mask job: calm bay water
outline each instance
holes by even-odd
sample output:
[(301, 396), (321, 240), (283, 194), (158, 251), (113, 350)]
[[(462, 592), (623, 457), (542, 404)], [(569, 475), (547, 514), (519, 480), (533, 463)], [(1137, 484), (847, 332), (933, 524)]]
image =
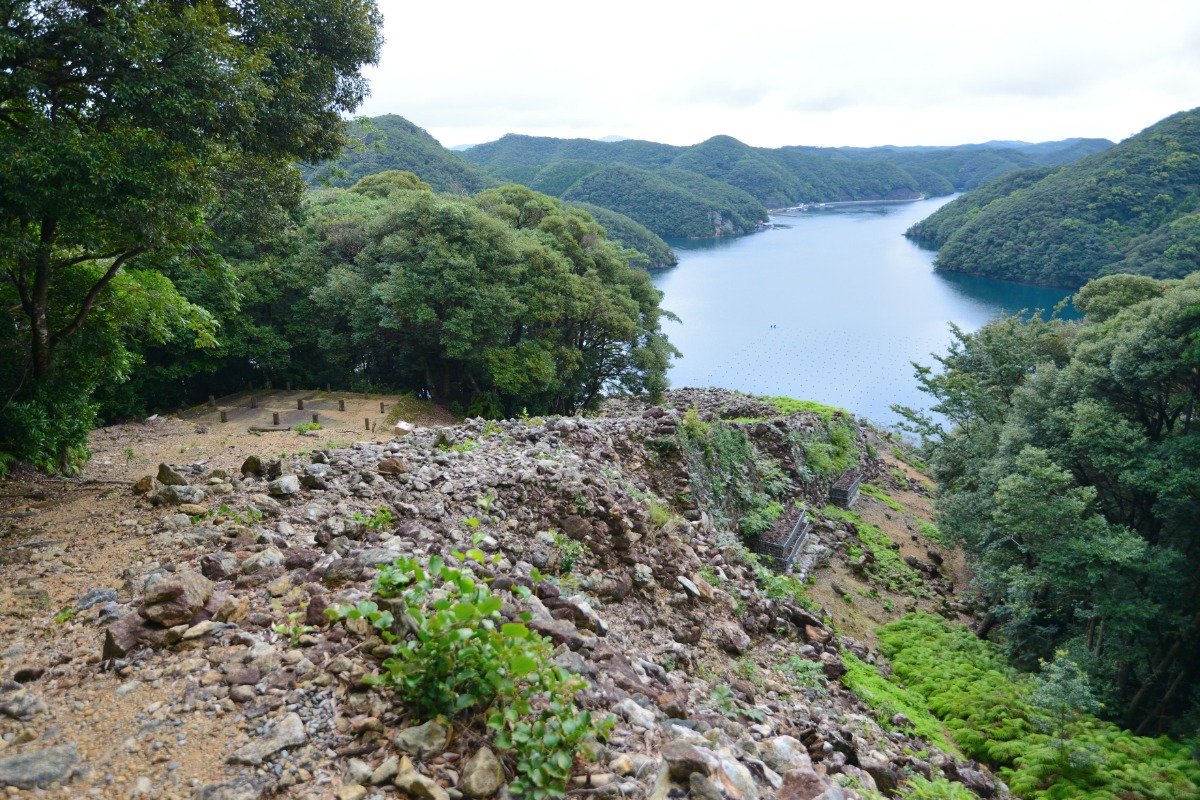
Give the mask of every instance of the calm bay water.
[(1053, 307), (1070, 292), (963, 275), (936, 273), (932, 267), (934, 254), (910, 243), (901, 233), (952, 198), (940, 198), (909, 203), (837, 206), (774, 219), (778, 224), (791, 226), (724, 241), (675, 243), (680, 265), (654, 275), (654, 284), (665, 294), (663, 306), (681, 317), (681, 323), (664, 323), (671, 340), (685, 355), (670, 370), (671, 386), (716, 386), (760, 394), (793, 396), (841, 406), (885, 426), (898, 420), (890, 404), (926, 407), (930, 398), (916, 389), (911, 361), (932, 365), (931, 353), (943, 353), (950, 340), (949, 322), (972, 331), (1000, 314)]

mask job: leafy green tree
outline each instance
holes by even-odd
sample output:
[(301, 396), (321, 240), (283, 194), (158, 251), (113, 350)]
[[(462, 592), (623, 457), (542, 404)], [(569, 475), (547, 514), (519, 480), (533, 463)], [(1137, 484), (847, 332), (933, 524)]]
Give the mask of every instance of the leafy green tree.
[(658, 393), (665, 387), (665, 369), (674, 351), (660, 330), (660, 297), (630, 251), (606, 240), (603, 230), (588, 214), (523, 187), (508, 185), (485, 191), (474, 200), (412, 188), (393, 188), (385, 199), (373, 197), (369, 179), (347, 191), (329, 191), (316, 197), (304, 244), (294, 263), (298, 273), (325, 277), (312, 291), (315, 313), (327, 323), (319, 347), (343, 375), (416, 391), (474, 414), (497, 416), (526, 410), (563, 413), (594, 406), (604, 392), (618, 391)]
[(1083, 287), (1077, 304), (1086, 314), (1081, 322), (997, 320), (972, 335), (959, 332), (938, 373), (919, 367), (918, 380), (934, 397), (944, 423), (910, 413), (910, 428), (925, 434), (933, 469), (942, 491), (939, 506), (941, 528), (962, 540), (976, 567), (976, 584), (990, 608), (981, 636), (999, 629), (1010, 652), (1028, 667), (1065, 647), (1088, 673), (1107, 710), (1139, 733), (1162, 732), (1188, 713), (1187, 699), (1200, 678), (1191, 668), (1200, 656), (1200, 618), (1193, 601), (1200, 589), (1197, 514), (1200, 509), (1200, 440), (1195, 423), (1200, 404), (1200, 347), (1200, 273), (1181, 280), (1156, 281), (1138, 276), (1108, 276)]
[(1095, 764), (1098, 753), (1097, 749), (1077, 746), (1071, 739), (1077, 725), (1088, 715), (1097, 713), (1102, 706), (1092, 693), (1088, 677), (1080, 665), (1070, 659), (1066, 650), (1057, 650), (1052, 661), (1041, 661), (1041, 669), (1029, 698), (1031, 703), (1046, 714), (1050, 723), (1054, 747), (1058, 750), (1061, 771), (1084, 768)]
[[(298, 203), (301, 185), (289, 163), (297, 159), (316, 160), (335, 154), (344, 142), (340, 114), (357, 106), (366, 90), (358, 69), (378, 55), (380, 18), (372, 0), (174, 3), (165, 1), (90, 3), (27, 0), (12, 6), (0, 37), (0, 257), (5, 307), (18, 309), (5, 332), (3, 375), (8, 403), (0, 414), (5, 428), (11, 428), (14, 404), (32, 404), (53, 415), (67, 389), (80, 398), (71, 413), (86, 412), (88, 397), (97, 381), (123, 378), (123, 336), (132, 320), (111, 316), (125, 307), (121, 295), (139, 294), (138, 310), (157, 319), (163, 339), (182, 325), (200, 333), (200, 344), (212, 339), (197, 310), (163, 276), (179, 261), (203, 262), (212, 252), (224, 215), (267, 223), (270, 210)], [(109, 375), (72, 375), (74, 348), (115, 364)], [(97, 355), (85, 338), (107, 323), (89, 324), (98, 313), (108, 317), (111, 352)]]

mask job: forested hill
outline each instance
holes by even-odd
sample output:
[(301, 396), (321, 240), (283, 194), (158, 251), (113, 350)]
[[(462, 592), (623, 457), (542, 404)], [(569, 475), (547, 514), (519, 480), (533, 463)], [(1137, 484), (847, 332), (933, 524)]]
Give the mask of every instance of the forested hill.
[(911, 198), (920, 195), (942, 195), (971, 188), (1000, 175), (1035, 166), (1065, 163), (1112, 145), (1103, 139), (1075, 139), (1037, 144), (1011, 143), (934, 147), (816, 148), (812, 147), (754, 148), (728, 136), (717, 136), (693, 146), (683, 147), (633, 140), (614, 142), (509, 135), (496, 141), (466, 149), (461, 156), (499, 178), (521, 182), (548, 193), (559, 194), (570, 188), (565, 180), (577, 180), (606, 165), (619, 164), (646, 170), (682, 169), (735, 186), (770, 208), (809, 202)]
[[(814, 202), (883, 199), (909, 199), (969, 189), (996, 176), (1039, 165), (1064, 163), (1109, 145), (1106, 140), (1074, 140), (1036, 144), (1005, 142), (951, 147), (803, 148), (757, 149), (728, 136), (716, 136), (689, 148), (638, 140), (604, 141), (511, 135), (458, 152), (448, 151), (426, 132), (400, 116), (390, 115), (356, 121), (355, 134), (360, 143), (333, 161), (304, 171), (308, 183), (347, 186), (363, 176), (389, 169), (411, 170), (439, 191), (471, 193), (501, 182), (515, 182), (572, 202), (592, 204), (625, 215), (660, 238), (702, 238), (748, 232), (767, 216), (767, 208)], [(671, 263), (650, 253), (667, 249), (660, 239), (648, 247), (613, 231), (613, 237), (648, 254), (655, 265)]]
[(302, 167), (304, 180), (311, 185), (326, 185), (336, 187), (349, 187), (365, 176), (391, 170), (411, 171), (437, 191), (461, 194), (472, 194), (501, 182), (448, 150), (424, 130), (401, 116), (392, 114), (371, 118), (360, 118), (351, 125), (352, 145), (337, 158), (319, 165)]
[(1042, 284), (1075, 287), (1097, 276), (1126, 272), (1158, 278), (1178, 278), (1200, 269), (1200, 108), (1175, 114), (1105, 151), (1057, 169), (1025, 172), (1007, 176), (963, 195), (911, 229), (907, 235), (925, 245), (939, 249), (937, 265), (942, 269)]

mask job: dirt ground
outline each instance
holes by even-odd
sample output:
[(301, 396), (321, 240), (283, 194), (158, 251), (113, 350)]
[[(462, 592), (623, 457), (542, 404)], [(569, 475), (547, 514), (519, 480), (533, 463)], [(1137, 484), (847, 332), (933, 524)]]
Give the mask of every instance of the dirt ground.
[[(80, 477), (64, 481), (22, 469), (0, 482), (0, 680), (8, 680), (24, 667), (47, 670), (37, 686), (50, 708), (25, 726), (0, 717), (0, 736), (20, 728), (23, 736), (36, 736), (51, 745), (73, 740), (79, 747), (80, 761), (95, 770), (83, 783), (95, 786), (81, 795), (80, 783), (57, 790), (8, 791), (11, 796), (133, 797), (137, 778), (153, 775), (154, 797), (191, 797), (192, 784), (211, 775), (212, 741), (235, 735), (219, 714), (198, 707), (184, 719), (161, 719), (162, 709), (179, 700), (180, 685), (168, 665), (159, 680), (128, 681), (124, 675), (79, 667), (100, 663), (102, 628), (62, 624), (62, 620), (89, 589), (112, 588), (125, 593), (126, 575), (144, 572), (152, 563), (165, 564), (188, 556), (154, 534), (155, 522), (170, 511), (155, 508), (131, 491), (134, 481), (156, 473), (159, 463), (184, 466), (198, 463), (234, 474), (248, 454), (277, 457), (364, 440), (385, 440), (396, 417), (422, 425), (451, 424), (457, 420), (441, 409), (410, 397), (303, 391), (281, 391), (255, 394), (255, 408), (248, 393), (219, 399), (216, 407), (202, 406), (173, 415), (97, 429), (91, 436), (92, 458)], [(290, 427), (311, 421), (315, 411), (322, 429), (302, 434)], [(250, 427), (272, 427), (274, 411), (279, 413), (279, 431), (253, 432)], [(0, 738), (0, 758), (7, 745)]]

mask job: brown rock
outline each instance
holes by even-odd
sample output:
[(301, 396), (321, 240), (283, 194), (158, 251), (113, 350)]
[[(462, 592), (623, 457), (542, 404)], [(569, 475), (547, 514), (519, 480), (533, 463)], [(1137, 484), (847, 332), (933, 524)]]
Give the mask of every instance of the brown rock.
[(156, 575), (147, 585), (143, 595), (144, 604), (140, 612), (143, 617), (166, 627), (190, 623), (210, 599), (213, 592), (213, 583), (201, 574), (188, 570), (183, 570), (174, 574)]
[(726, 622), (719, 625), (718, 642), (723, 649), (732, 654), (740, 655), (749, 650), (751, 643), (749, 635), (738, 625), (732, 622)]
[(805, 624), (803, 631), (804, 637), (807, 642), (815, 644), (823, 645), (829, 642), (832, 637), (831, 633), (827, 628), (815, 626), (810, 624)]
[(681, 742), (672, 742), (662, 749), (661, 754), (671, 778), (678, 781), (686, 781), (691, 774), (698, 773), (704, 776), (712, 775), (719, 766), (718, 758), (709, 750)]
[(377, 469), (380, 474), (387, 475), (400, 475), (409, 472), (409, 465), (402, 459), (395, 457), (387, 457), (378, 462)]
[(777, 796), (779, 800), (814, 800), (831, 786), (829, 782), (810, 767), (801, 767), (787, 772), (784, 776), (784, 783)]
[(153, 477), (148, 475), (141, 478), (133, 484), (132, 490), (134, 494), (144, 495), (150, 492), (153, 487)]

